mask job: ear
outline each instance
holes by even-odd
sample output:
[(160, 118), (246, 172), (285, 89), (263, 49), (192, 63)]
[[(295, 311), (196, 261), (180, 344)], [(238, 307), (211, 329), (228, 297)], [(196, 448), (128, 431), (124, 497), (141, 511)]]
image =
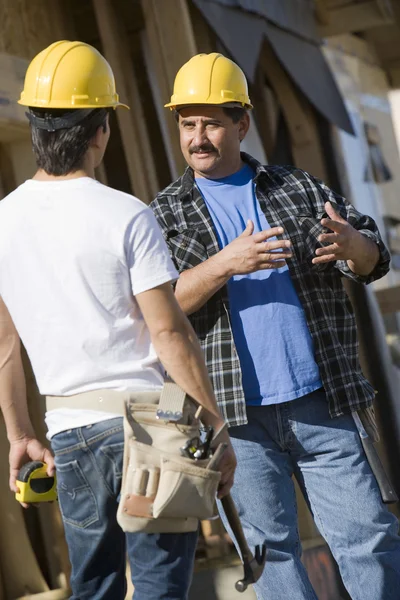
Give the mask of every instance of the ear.
[(102, 126), (99, 126), (96, 131), (96, 132), (90, 141), (90, 146), (93, 148), (100, 148), (102, 136), (104, 135), (104, 131)]
[(245, 137), (246, 136), (250, 126), (250, 118), (248, 113), (246, 112), (239, 122), (238, 135), (239, 133), (239, 140), (242, 141)]
[(95, 134), (92, 139), (90, 143), (91, 146), (97, 148), (101, 148), (103, 144), (103, 138), (104, 136), (107, 132), (109, 128), (109, 116), (107, 113), (106, 120), (106, 128), (104, 131), (104, 126), (100, 125), (97, 129)]

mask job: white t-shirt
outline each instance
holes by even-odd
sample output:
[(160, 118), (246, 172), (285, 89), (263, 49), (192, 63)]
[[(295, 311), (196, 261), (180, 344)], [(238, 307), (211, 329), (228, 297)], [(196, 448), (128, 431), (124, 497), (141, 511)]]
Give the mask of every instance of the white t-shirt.
[[(150, 336), (134, 296), (164, 283), (176, 280), (178, 276), (152, 211), (135, 197), (109, 188), (90, 178), (46, 182), (28, 180), (0, 202), (0, 291), (30, 358), (40, 392), (44, 395), (69, 395), (101, 388), (146, 390), (161, 389), (164, 378), (164, 371), (151, 344)], [(109, 413), (80, 410), (59, 410), (47, 412), (48, 437), (67, 429), (91, 424), (115, 416)]]

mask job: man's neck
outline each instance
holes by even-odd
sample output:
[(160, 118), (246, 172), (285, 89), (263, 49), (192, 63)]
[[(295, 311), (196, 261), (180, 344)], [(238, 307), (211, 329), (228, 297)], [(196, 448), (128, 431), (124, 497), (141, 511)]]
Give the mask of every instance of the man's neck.
[(81, 169), (65, 175), (59, 176), (51, 175), (47, 173), (43, 169), (39, 169), (35, 174), (32, 179), (40, 181), (54, 182), (59, 181), (63, 181), (82, 178), (85, 177), (89, 177), (95, 179), (94, 169), (92, 173), (90, 169)]
[(222, 179), (233, 175), (239, 171), (244, 167), (246, 163), (240, 158), (237, 164), (222, 170), (223, 169), (217, 169), (209, 173), (205, 173), (194, 171), (194, 177), (197, 178), (218, 179)]

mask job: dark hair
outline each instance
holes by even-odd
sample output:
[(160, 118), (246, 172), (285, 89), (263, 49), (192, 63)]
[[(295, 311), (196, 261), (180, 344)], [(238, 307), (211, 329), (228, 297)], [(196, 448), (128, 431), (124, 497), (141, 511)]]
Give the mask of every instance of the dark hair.
[[(226, 107), (222, 106), (223, 110), (226, 115), (232, 119), (233, 123), (238, 123), (244, 116), (247, 112), (247, 109), (243, 107), (239, 106), (231, 107)], [(174, 115), (177, 122), (179, 121), (179, 111), (175, 109), (174, 111)]]
[[(50, 131), (37, 127), (31, 122), (31, 132), (32, 144), (38, 168), (43, 169), (48, 175), (61, 176), (75, 172), (83, 166), (84, 158), (91, 140), (100, 126), (106, 131), (107, 108), (99, 108), (94, 110), (76, 125), (72, 127)], [(64, 117), (72, 112), (61, 109), (49, 109), (29, 108), (31, 114), (42, 119)]]
[(232, 119), (233, 123), (237, 123), (244, 117), (247, 112), (247, 109), (242, 107), (232, 107), (228, 108), (223, 106), (223, 110), (226, 115)]

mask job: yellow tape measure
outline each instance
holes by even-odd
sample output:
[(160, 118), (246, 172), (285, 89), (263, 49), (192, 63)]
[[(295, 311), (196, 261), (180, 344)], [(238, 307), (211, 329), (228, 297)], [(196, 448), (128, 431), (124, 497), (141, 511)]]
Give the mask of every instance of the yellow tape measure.
[(57, 500), (56, 480), (55, 476), (49, 477), (47, 474), (47, 465), (40, 461), (27, 462), (20, 470), (16, 482), (19, 489), (15, 496), (18, 502), (30, 503), (47, 502)]

